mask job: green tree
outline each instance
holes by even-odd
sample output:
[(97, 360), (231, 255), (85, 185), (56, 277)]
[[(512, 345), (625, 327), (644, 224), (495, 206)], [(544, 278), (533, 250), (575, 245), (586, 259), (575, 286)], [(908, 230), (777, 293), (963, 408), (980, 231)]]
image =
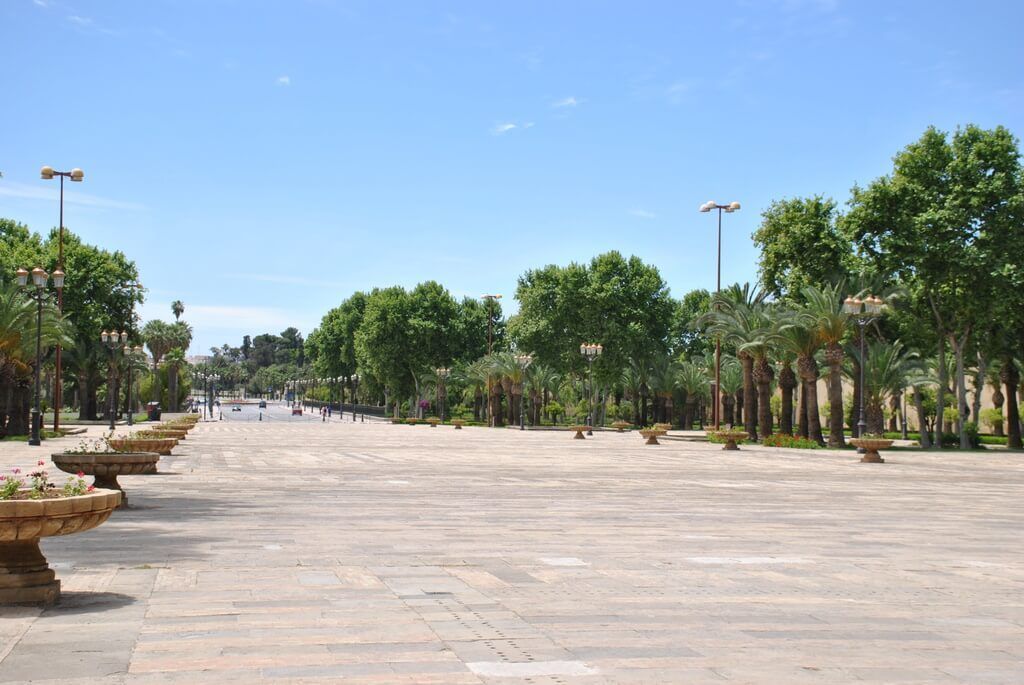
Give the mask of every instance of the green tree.
[(804, 287), (821, 285), (842, 279), (854, 266), (853, 242), (841, 231), (835, 200), (818, 195), (808, 198), (797, 198), (774, 201), (762, 214), (762, 223), (753, 236), (754, 243), (761, 249), (759, 264), (761, 284), (765, 291), (773, 297), (796, 297)]

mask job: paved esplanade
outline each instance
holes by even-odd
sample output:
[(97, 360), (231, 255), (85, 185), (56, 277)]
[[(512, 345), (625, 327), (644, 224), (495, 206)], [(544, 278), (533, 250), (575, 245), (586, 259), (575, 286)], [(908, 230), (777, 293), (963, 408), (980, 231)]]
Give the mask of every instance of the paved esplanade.
[[(307, 421), (240, 421), (225, 412), (226, 421), (200, 425), (162, 465), (163, 475), (122, 478), (134, 505), (92, 532), (44, 541), (43, 549), (63, 581), (64, 599), (53, 609), (0, 609), (0, 682), (136, 683), (278, 682), (471, 683), (483, 682), (1016, 683), (1024, 682), (1024, 459), (1020, 454), (887, 454), (887, 465), (860, 465), (852, 452), (747, 449), (731, 453), (694, 441), (645, 446), (637, 435), (604, 433), (580, 442), (563, 433)], [(4, 469), (40, 452), (3, 442), (0, 457)], [(45, 453), (77, 440), (49, 441)]]

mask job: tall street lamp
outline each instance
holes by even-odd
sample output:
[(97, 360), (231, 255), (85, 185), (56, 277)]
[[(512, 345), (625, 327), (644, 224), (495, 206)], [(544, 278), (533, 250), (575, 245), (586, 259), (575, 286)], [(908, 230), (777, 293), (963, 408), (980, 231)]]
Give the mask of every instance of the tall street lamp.
[(525, 372), (533, 360), (532, 354), (516, 354), (514, 358), (524, 372), (524, 382), (520, 392), (520, 405), (519, 409), (520, 427), (520, 431), (525, 430), (524, 414), (525, 396)]
[(119, 333), (115, 330), (110, 332), (103, 330), (101, 333), (101, 341), (110, 351), (110, 360), (108, 384), (109, 427), (112, 432), (115, 428), (116, 400), (115, 375), (116, 354), (117, 350), (122, 348), (127, 344), (128, 334), (125, 330)]
[[(699, 207), (701, 212), (705, 213), (718, 209), (717, 256), (716, 299), (721, 289), (721, 257), (722, 213), (733, 213), (741, 208), (740, 202), (733, 201), (727, 205), (717, 204), (714, 200), (710, 200)], [(713, 399), (714, 404), (713, 409), (714, 426), (716, 431), (720, 429), (721, 402), (720, 393), (721, 347), (721, 341), (720, 336), (716, 335), (715, 370), (715, 377)], [(716, 301), (716, 308), (719, 306)]]
[[(866, 299), (862, 300), (856, 297), (848, 296), (844, 301), (842, 309), (844, 313), (856, 318), (858, 324), (860, 328), (860, 389), (861, 387), (858, 428), (858, 438), (862, 438), (866, 429), (865, 400), (866, 396), (865, 375), (866, 358), (865, 353), (865, 326), (881, 315), (885, 304), (884, 299), (870, 294)], [(858, 453), (864, 453), (864, 447), (858, 448)]]
[(589, 412), (587, 421), (588, 427), (587, 435), (593, 435), (594, 402), (593, 381), (592, 369), (594, 360), (603, 352), (603, 346), (599, 344), (593, 344), (583, 343), (580, 347), (580, 353), (587, 359), (589, 370), (589, 387), (588, 408)]
[[(37, 446), (41, 445), (40, 429), (42, 421), (41, 410), (41, 391), (40, 380), (42, 312), (43, 304), (48, 298), (45, 288), (51, 276), (40, 267), (35, 267), (31, 273), (34, 289), (27, 289), (29, 273), (25, 268), (19, 268), (16, 272), (17, 285), (23, 289), (27, 296), (36, 301), (37, 305), (36, 352), (34, 374), (34, 403), (30, 419), (31, 423), (29, 445)], [(56, 268), (52, 275), (53, 284), (59, 294), (63, 288), (65, 275), (61, 268)], [(59, 414), (60, 406), (55, 405), (55, 414)]]
[[(63, 270), (64, 266), (63, 257), (63, 234), (64, 230), (63, 219), (64, 189), (64, 179), (68, 178), (73, 182), (81, 182), (84, 178), (84, 173), (79, 167), (66, 172), (57, 171), (47, 165), (41, 168), (41, 178), (45, 180), (51, 180), (56, 176), (60, 178), (58, 252), (57, 270)], [(62, 364), (61, 346), (57, 344), (55, 350), (54, 427), (55, 432), (59, 427), (59, 419), (62, 402), (62, 386), (61, 382)], [(57, 299), (58, 311), (62, 313), (62, 297), (63, 283), (57, 287)]]

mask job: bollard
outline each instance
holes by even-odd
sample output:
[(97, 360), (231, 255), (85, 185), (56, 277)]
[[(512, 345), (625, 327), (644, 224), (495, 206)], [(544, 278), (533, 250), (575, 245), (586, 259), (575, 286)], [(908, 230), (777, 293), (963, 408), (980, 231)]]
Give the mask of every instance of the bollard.
[(259, 421), (262, 421), (262, 411), (260, 411), (259, 414)]

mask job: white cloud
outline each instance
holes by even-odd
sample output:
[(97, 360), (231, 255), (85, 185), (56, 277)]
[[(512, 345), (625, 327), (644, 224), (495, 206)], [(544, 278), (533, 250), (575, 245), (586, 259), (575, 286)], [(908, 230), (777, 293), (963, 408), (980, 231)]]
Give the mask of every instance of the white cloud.
[(509, 122), (496, 124), (491, 130), (492, 135), (502, 135), (511, 131), (518, 128), (517, 124)]
[(72, 23), (82, 27), (88, 27), (92, 26), (93, 22), (90, 18), (77, 15), (67, 15), (67, 20)]
[[(59, 190), (54, 187), (45, 187), (13, 182), (0, 184), (0, 196), (39, 201), (54, 202), (59, 201)], [(66, 203), (71, 204), (106, 209), (137, 211), (146, 210), (145, 206), (139, 203), (127, 202), (105, 198), (85, 193), (68, 190), (66, 186), (64, 197)]]
[(575, 107), (579, 105), (580, 101), (574, 96), (570, 96), (552, 103), (552, 107), (557, 108)]
[(535, 126), (535, 122), (525, 122), (522, 126), (523, 130), (531, 128)]
[(636, 217), (646, 219), (653, 219), (657, 218), (657, 214), (640, 208), (637, 208), (629, 210), (629, 214)]
[(287, 75), (283, 75), (278, 77), (275, 82), (278, 86), (282, 86), (287, 87), (291, 85), (290, 77)]

